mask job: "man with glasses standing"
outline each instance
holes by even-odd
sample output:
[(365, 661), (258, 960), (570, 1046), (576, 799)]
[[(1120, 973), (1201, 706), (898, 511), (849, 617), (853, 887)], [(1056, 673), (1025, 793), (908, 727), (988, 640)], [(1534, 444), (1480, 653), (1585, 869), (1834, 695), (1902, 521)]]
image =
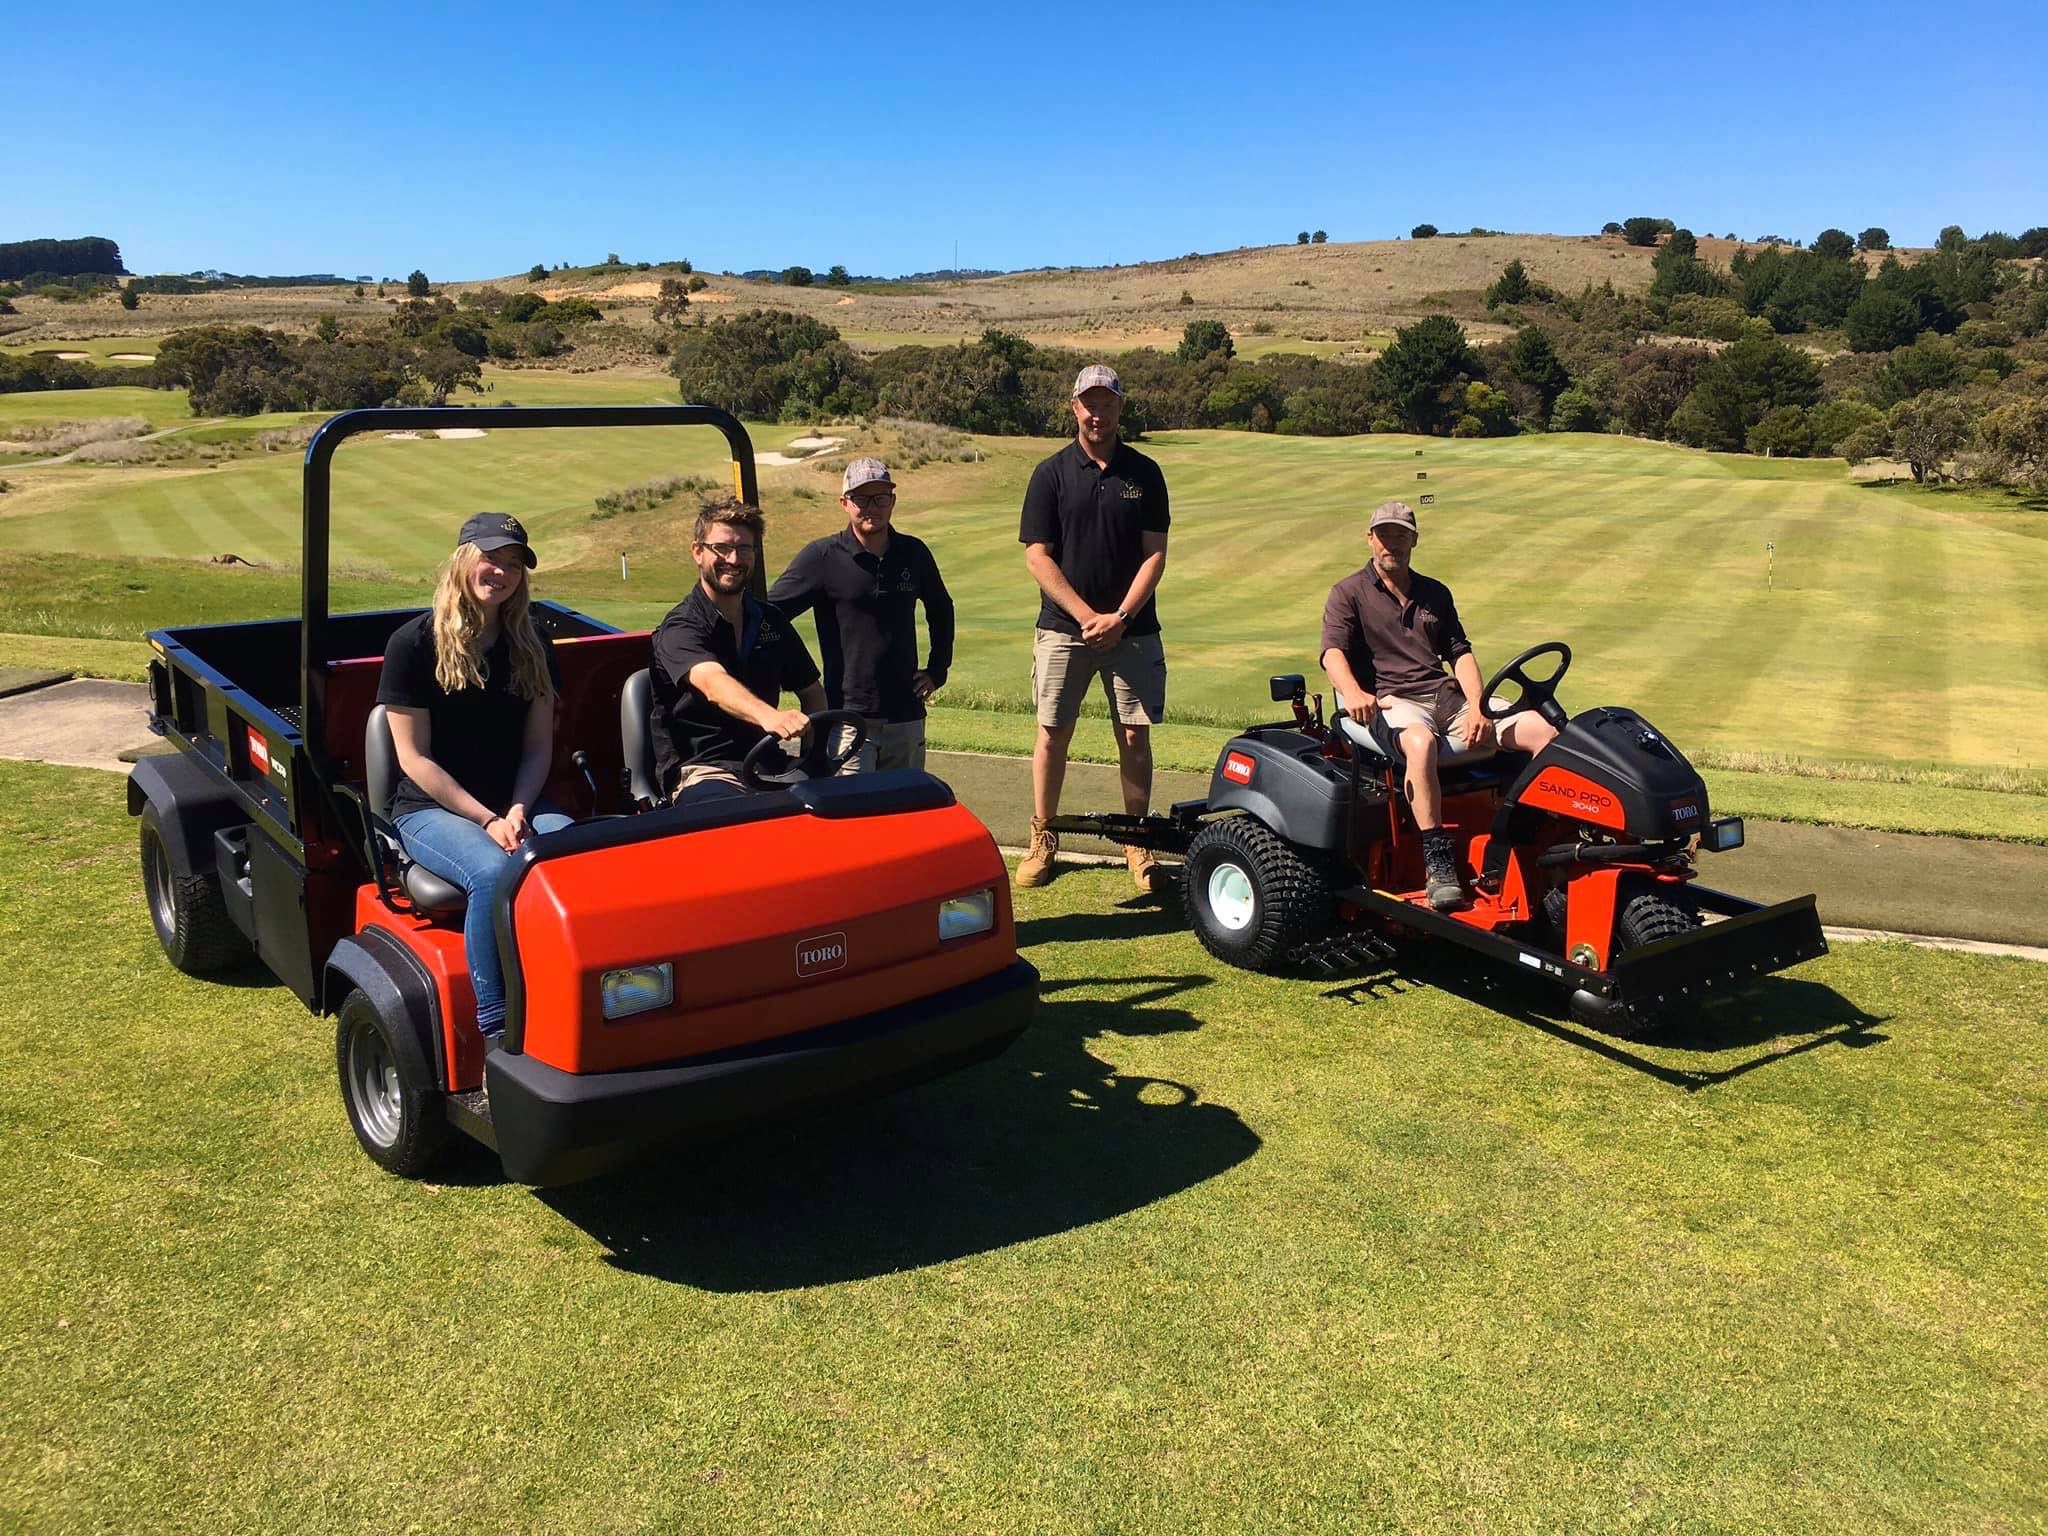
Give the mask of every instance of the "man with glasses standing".
[[(1035, 468), (1023, 501), (1019, 536), (1042, 597), (1035, 635), (1032, 679), (1038, 727), (1033, 758), (1034, 813), (1030, 848), (1016, 871), (1017, 884), (1034, 887), (1050, 880), (1059, 843), (1046, 824), (1058, 811), (1070, 742), (1083, 700), (1098, 676), (1110, 701), (1125, 812), (1142, 817), (1148, 810), (1153, 775), (1149, 728), (1164, 716), (1166, 667), (1154, 597), (1166, 560), (1169, 519), (1167, 487), (1158, 464), (1122, 442), (1118, 433), (1124, 397), (1115, 371), (1101, 364), (1081, 369), (1071, 395), (1077, 438)], [(1138, 890), (1152, 892), (1157, 862), (1149, 850), (1127, 848), (1127, 862)]]
[[(767, 602), (791, 620), (814, 608), (825, 689), (831, 708), (855, 710), (866, 718), (867, 733), (863, 746), (841, 772), (925, 767), (925, 703), (945, 681), (954, 648), (954, 606), (926, 543), (891, 526), (897, 493), (885, 462), (870, 457), (855, 459), (844, 472), (840, 502), (849, 520), (846, 529), (806, 545), (770, 590)], [(930, 639), (929, 658), (921, 669), (917, 663), (916, 606), (923, 602)]]
[[(826, 693), (815, 664), (796, 631), (774, 607), (753, 597), (748, 589), (758, 562), (763, 528), (763, 515), (750, 505), (730, 504), (705, 507), (695, 522), (692, 550), (700, 581), (665, 618), (652, 637), (652, 731), (659, 782), (672, 798), (687, 790), (713, 785), (715, 793), (745, 792), (738, 765), (763, 738), (798, 739), (808, 727), (808, 714), (826, 708)], [(784, 691), (797, 695), (799, 709), (783, 709), (779, 703)]]

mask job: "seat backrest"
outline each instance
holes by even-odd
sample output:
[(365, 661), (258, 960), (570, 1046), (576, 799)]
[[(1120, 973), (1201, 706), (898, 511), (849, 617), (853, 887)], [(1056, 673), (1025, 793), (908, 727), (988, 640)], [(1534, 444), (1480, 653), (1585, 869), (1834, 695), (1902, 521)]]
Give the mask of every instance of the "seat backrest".
[(627, 678), (620, 694), (620, 726), (623, 762), (627, 773), (629, 793), (636, 803), (659, 804), (661, 797), (655, 762), (652, 714), (653, 696), (650, 670), (642, 668)]
[(385, 706), (377, 703), (369, 712), (365, 726), (364, 759), (367, 797), (372, 811), (381, 821), (389, 821), (393, 797), (401, 775)]

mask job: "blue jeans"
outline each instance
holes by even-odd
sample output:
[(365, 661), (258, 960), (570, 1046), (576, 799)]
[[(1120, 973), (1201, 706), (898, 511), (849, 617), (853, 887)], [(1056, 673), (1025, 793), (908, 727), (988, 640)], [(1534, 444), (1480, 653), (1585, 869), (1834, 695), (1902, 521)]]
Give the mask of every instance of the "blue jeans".
[[(480, 826), (437, 805), (408, 813), (395, 823), (408, 857), (468, 893), (464, 924), (466, 960), (474, 988), (479, 1028), (488, 1036), (502, 1031), (506, 1010), (505, 989), (493, 918), (499, 884), (515, 868), (514, 861)], [(555, 832), (572, 824), (572, 819), (541, 801), (528, 818), (535, 833)]]

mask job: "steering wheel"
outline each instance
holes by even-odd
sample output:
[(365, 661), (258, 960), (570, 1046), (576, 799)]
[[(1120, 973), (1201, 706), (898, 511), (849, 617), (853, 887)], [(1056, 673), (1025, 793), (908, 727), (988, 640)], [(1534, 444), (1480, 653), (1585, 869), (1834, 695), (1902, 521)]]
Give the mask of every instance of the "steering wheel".
[[(824, 710), (810, 716), (810, 724), (802, 739), (807, 744), (792, 758), (780, 738), (765, 734), (741, 762), (740, 775), (747, 788), (758, 791), (791, 786), (814, 779), (831, 777), (860, 750), (868, 735), (865, 718), (853, 710)], [(828, 744), (837, 738), (839, 726), (851, 727), (850, 743), (838, 751)], [(781, 759), (781, 769), (770, 772), (767, 765), (770, 756)]]
[[(1571, 663), (1571, 650), (1567, 644), (1552, 641), (1526, 649), (1499, 669), (1483, 690), (1481, 712), (1488, 721), (1497, 721), (1527, 709), (1533, 709), (1553, 726), (1562, 729), (1570, 718), (1556, 700), (1556, 690)], [(1527, 669), (1530, 662), (1547, 655), (1556, 655), (1558, 664), (1546, 677), (1532, 677)], [(1518, 684), (1518, 692), (1514, 699), (1496, 706), (1495, 693), (1510, 682)]]

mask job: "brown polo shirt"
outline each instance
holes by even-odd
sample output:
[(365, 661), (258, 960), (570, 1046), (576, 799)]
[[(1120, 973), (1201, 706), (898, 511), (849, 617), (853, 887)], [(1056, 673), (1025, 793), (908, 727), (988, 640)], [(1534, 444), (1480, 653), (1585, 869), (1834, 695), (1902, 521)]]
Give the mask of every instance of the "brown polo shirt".
[(1410, 572), (1410, 597), (1404, 602), (1369, 565), (1342, 579), (1331, 589), (1324, 612), (1319, 657), (1333, 647), (1342, 651), (1360, 684), (1373, 693), (1427, 700), (1434, 697), (1445, 676), (1443, 666), (1472, 651), (1448, 588), (1436, 580)]

